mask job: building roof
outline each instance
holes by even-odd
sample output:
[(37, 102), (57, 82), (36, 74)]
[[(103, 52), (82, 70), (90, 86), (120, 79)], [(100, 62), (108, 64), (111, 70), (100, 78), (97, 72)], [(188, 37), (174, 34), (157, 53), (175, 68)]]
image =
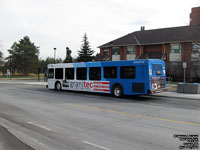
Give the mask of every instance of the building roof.
[(200, 41), (200, 25), (192, 25), (190, 26), (186, 26), (167, 28), (158, 29), (148, 30), (138, 31), (131, 33), (119, 38), (109, 42), (100, 46), (99, 47), (99, 48), (103, 48), (117, 46), (139, 45), (144, 45), (161, 44), (166, 43), (185, 42)]

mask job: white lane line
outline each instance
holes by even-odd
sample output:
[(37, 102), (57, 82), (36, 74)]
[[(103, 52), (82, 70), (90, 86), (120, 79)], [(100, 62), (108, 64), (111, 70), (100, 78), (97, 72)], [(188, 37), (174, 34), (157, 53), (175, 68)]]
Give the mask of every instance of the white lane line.
[(113, 150), (102, 146), (91, 143), (92, 142), (83, 141), (83, 143), (93, 146), (99, 148), (103, 150)]
[(27, 123), (41, 128), (49, 131), (52, 130), (44, 126), (37, 124), (33, 122), (27, 122)]

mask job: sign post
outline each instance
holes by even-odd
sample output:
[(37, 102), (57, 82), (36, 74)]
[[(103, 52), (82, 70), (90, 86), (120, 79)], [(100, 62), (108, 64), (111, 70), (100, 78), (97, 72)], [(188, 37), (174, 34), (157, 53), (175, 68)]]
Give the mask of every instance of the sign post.
[(183, 62), (184, 75), (184, 84), (185, 82), (185, 78), (186, 74), (185, 76), (185, 71), (187, 67), (187, 62)]

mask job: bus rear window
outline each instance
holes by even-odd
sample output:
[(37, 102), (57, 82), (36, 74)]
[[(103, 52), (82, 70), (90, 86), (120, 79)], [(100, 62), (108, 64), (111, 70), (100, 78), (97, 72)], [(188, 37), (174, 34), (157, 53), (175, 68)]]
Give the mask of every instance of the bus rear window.
[(153, 64), (153, 72), (155, 72), (157, 74), (162, 74), (162, 64)]
[(48, 78), (54, 78), (54, 69), (49, 69), (48, 72)]

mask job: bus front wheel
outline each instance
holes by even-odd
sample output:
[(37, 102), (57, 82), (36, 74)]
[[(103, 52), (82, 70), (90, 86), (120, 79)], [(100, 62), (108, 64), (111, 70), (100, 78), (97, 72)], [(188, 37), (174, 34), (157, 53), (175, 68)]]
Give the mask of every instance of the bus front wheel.
[(62, 90), (62, 88), (60, 82), (56, 82), (55, 87), (56, 90)]
[(118, 97), (122, 97), (123, 95), (123, 90), (121, 86), (120, 85), (116, 85), (116, 87), (115, 85), (112, 92), (113, 96)]

